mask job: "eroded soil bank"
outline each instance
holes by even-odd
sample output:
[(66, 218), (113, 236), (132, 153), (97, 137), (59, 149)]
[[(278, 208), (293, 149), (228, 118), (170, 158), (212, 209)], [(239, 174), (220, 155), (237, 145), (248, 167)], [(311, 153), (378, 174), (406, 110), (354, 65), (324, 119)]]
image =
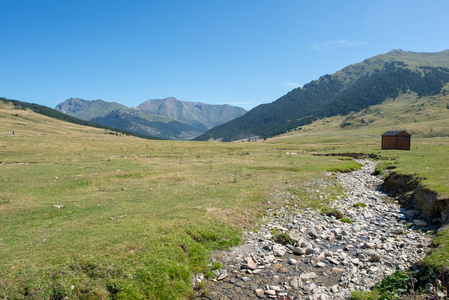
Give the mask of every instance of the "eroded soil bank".
[[(396, 198), (402, 207), (406, 209), (415, 209), (421, 211), (428, 222), (433, 223), (434, 228), (439, 228), (439, 231), (446, 230), (449, 225), (449, 198), (441, 195), (423, 186), (419, 177), (391, 172), (386, 178), (382, 186), (384, 190), (396, 196)], [(449, 271), (444, 267), (438, 270), (433, 269), (436, 268), (430, 264), (429, 266), (425, 266), (425, 268), (431, 268), (426, 272), (435, 272), (434, 276), (436, 280), (440, 280), (443, 287), (447, 290), (449, 290)], [(432, 242), (431, 247), (441, 247), (444, 246)]]
[(428, 189), (422, 186), (420, 178), (409, 175), (402, 175), (392, 171), (385, 180), (382, 186), (384, 190), (392, 194), (394, 194), (399, 201), (400, 205), (406, 208), (417, 208), (423, 212), (424, 212), (427, 219), (442, 226), (449, 224), (449, 198), (444, 196), (439, 195), (435, 192)]
[[(207, 293), (201, 299), (238, 299), (277, 298), (280, 292), (292, 299), (347, 299), (353, 289), (368, 290), (377, 282), (399, 270), (413, 268), (424, 257), (431, 238), (427, 231), (432, 231), (432, 221), (425, 220), (425, 215), (414, 207), (400, 207), (397, 200), (379, 189), (383, 181), (372, 175), (376, 163), (368, 160), (359, 160), (363, 165), (363, 169), (351, 173), (334, 175), (343, 187), (347, 196), (342, 196), (334, 203), (334, 207), (345, 215), (342, 219), (309, 209), (301, 211), (287, 205), (271, 210), (259, 232), (247, 232), (246, 243), (227, 252), (218, 253), (215, 258), (223, 264), (223, 269), (216, 272), (216, 277), (207, 281)], [(200, 276), (194, 279), (197, 283), (206, 279)]]

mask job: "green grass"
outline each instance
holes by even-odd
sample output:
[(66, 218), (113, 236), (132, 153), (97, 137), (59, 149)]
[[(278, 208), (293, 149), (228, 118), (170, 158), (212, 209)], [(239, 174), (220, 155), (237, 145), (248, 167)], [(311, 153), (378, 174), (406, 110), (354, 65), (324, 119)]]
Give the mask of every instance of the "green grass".
[[(243, 229), (256, 229), (269, 201), (274, 205), (296, 205), (300, 208), (310, 207), (325, 211), (342, 191), (330, 171), (346, 172), (361, 167), (351, 159), (318, 155), (332, 153), (360, 153), (380, 155), (383, 166), (377, 170), (394, 167), (394, 171), (422, 177), (425, 186), (444, 195), (449, 195), (448, 177), (449, 138), (443, 135), (439, 138), (431, 136), (429, 126), (434, 126), (433, 132), (444, 133), (444, 118), (434, 119), (418, 114), (422, 126), (403, 128), (418, 132), (412, 138), (412, 151), (380, 150), (380, 134), (394, 126), (388, 117), (361, 126), (342, 129), (339, 125), (342, 119), (321, 120), (298, 131), (262, 142), (242, 143), (204, 143), (142, 140), (137, 138), (111, 135), (103, 130), (67, 124), (25, 111), (16, 112), (4, 105), (0, 107), (0, 273), (0, 297), (42, 299), (65, 297), (91, 299), (123, 298), (138, 299), (188, 298), (193, 294), (190, 275), (201, 272), (210, 275), (216, 266), (210, 265), (210, 253), (217, 249), (226, 249), (241, 242), (240, 235)], [(423, 262), (431, 269), (448, 269), (448, 231), (444, 229), (434, 241), (438, 245)], [(379, 109), (391, 114), (396, 106), (391, 103)], [(436, 100), (435, 105), (423, 106), (423, 111), (439, 110)], [(407, 116), (420, 112), (418, 107)], [(378, 126), (382, 120), (388, 123)]]
[[(268, 199), (273, 205), (296, 204), (307, 206), (311, 204), (324, 206), (341, 193), (341, 188), (325, 173), (333, 169), (352, 169), (355, 162), (334, 157), (320, 157), (310, 154), (290, 156), (285, 151), (297, 151), (296, 147), (258, 143), (231, 144), (163, 141), (150, 141), (132, 137), (104, 134), (103, 130), (65, 124), (24, 111), (19, 112), (23, 117), (19, 123), (4, 107), (0, 108), (0, 155), (1, 159), (0, 212), (0, 297), (42, 299), (67, 297), (71, 299), (105, 299), (109, 298), (148, 299), (188, 298), (192, 295), (191, 276), (196, 273), (210, 274), (218, 265), (210, 265), (211, 252), (218, 249), (226, 249), (241, 242), (240, 237), (242, 230), (256, 227), (267, 207)], [(295, 197), (274, 198), (273, 194), (291, 193), (295, 192)], [(325, 196), (320, 199), (314, 191), (319, 189)], [(303, 196), (302, 191), (311, 191)]]
[(371, 291), (363, 291), (355, 290), (351, 292), (350, 300), (366, 300), (389, 299), (421, 299), (420, 295), (422, 292), (419, 287), (417, 282), (419, 281), (416, 277), (417, 274), (407, 272), (397, 271), (395, 273), (386, 277), (382, 280), (374, 285)]
[(425, 258), (421, 263), (422, 266), (432, 272), (436, 272), (440, 273), (449, 271), (449, 227), (447, 226), (439, 231), (436, 235), (431, 244), (431, 250), (427, 254)]
[(340, 219), (341, 222), (348, 223), (352, 223), (355, 222), (350, 219), (346, 217), (344, 217)]
[[(387, 176), (391, 171), (420, 178), (421, 185), (443, 196), (449, 197), (449, 132), (449, 100), (448, 85), (445, 92), (439, 95), (420, 98), (413, 94), (403, 94), (393, 101), (387, 101), (350, 116), (340, 116), (320, 120), (299, 130), (268, 140), (267, 143), (289, 145), (296, 147), (301, 150), (318, 154), (341, 153), (356, 153), (373, 154), (379, 156), (379, 163), (375, 171), (375, 175)], [(443, 229), (432, 243), (440, 245), (432, 249), (423, 261), (423, 265), (431, 272), (435, 270), (449, 272), (449, 257), (445, 254), (449, 253), (449, 230)], [(389, 130), (405, 130), (412, 134), (410, 151), (386, 150), (380, 150), (381, 134)], [(349, 121), (351, 125), (343, 128), (339, 125)]]
[(365, 291), (356, 290), (352, 291), (349, 299), (352, 300), (376, 300), (380, 297), (377, 291)]
[(279, 229), (274, 228), (272, 230), (271, 228), (272, 240), (275, 241), (277, 243), (284, 245), (289, 245), (293, 244), (292, 241), (287, 233), (283, 233), (278, 230)]
[(446, 179), (449, 174), (449, 148), (447, 147), (449, 139), (447, 138), (426, 138), (416, 142), (413, 151), (402, 153), (398, 153), (390, 150), (386, 152), (385, 156), (389, 156), (397, 161), (397, 167), (394, 171), (401, 173), (401, 174), (412, 175), (422, 178), (422, 185), (442, 195), (449, 196), (449, 183)]

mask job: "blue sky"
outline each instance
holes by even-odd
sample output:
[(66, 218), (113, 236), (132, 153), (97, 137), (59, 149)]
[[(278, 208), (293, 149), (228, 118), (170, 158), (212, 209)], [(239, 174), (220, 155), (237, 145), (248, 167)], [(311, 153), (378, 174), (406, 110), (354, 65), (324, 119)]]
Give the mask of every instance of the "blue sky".
[(184, 101), (237, 105), (249, 109), (263, 103), (272, 102), (294, 88), (368, 58), (395, 49), (419, 52), (435, 52), (449, 49), (449, 1), (384, 0), (368, 1), (235, 0), (0, 0), (0, 96), (53, 107), (72, 96), (90, 100), (100, 99), (116, 102), (133, 107), (147, 100), (172, 96)]

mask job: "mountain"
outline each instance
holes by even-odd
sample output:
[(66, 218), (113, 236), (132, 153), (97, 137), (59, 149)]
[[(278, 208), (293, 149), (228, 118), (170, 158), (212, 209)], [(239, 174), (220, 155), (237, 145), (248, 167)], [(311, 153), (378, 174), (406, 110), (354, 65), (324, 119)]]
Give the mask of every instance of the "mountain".
[(189, 124), (175, 120), (165, 116), (147, 112), (136, 108), (130, 108), (118, 103), (99, 100), (90, 101), (77, 98), (70, 98), (65, 101), (57, 105), (55, 109), (59, 111), (81, 119), (108, 126), (138, 133), (144, 135), (150, 135), (165, 139), (180, 140), (189, 140), (203, 133), (206, 130), (201, 130)]
[(146, 101), (138, 106), (136, 107), (148, 112), (164, 115), (177, 120), (187, 123), (204, 130), (205, 131), (232, 120), (245, 114), (247, 111), (240, 107), (225, 105), (212, 105), (196, 102), (181, 101), (173, 97), (169, 97), (164, 99), (155, 99)]
[(119, 103), (111, 102), (107, 102), (102, 100), (98, 100), (90, 101), (78, 98), (69, 98), (55, 107), (55, 109), (63, 113), (85, 120), (90, 120), (97, 117), (101, 117), (106, 115), (112, 111), (122, 109), (127, 107)]
[(243, 108), (226, 105), (211, 105), (200, 103), (179, 101), (175, 98), (170, 98), (155, 100), (148, 100), (138, 106), (138, 108), (130, 108), (118, 103), (99, 100), (90, 101), (77, 98), (70, 98), (56, 106), (56, 110), (81, 119), (113, 127), (131, 131), (145, 135), (153, 135), (163, 139), (180, 140), (190, 140), (200, 135), (213, 127), (224, 123), (242, 115), (247, 112)]
[[(69, 115), (48, 107), (33, 103), (24, 102), (16, 100), (0, 97), (0, 105), (12, 105), (16, 110), (22, 114), (24, 112), (31, 111), (39, 115), (49, 117), (50, 120), (57, 121), (61, 121), (65, 123), (70, 123), (78, 125), (96, 128), (105, 129), (107, 133), (116, 134), (120, 133), (128, 135), (135, 136), (142, 138), (151, 139), (160, 139), (160, 138), (153, 136), (145, 134), (139, 134), (135, 132), (115, 128), (84, 120)], [(28, 124), (28, 126), (37, 127), (34, 125)], [(15, 116), (19, 116), (19, 113), (16, 113)], [(22, 124), (18, 125), (26, 126)], [(26, 130), (29, 132), (29, 129)], [(48, 120), (46, 121), (48, 124)]]
[(416, 93), (404, 93), (393, 99), (389, 99), (377, 105), (370, 106), (358, 112), (351, 113), (344, 116), (340, 115), (317, 120), (307, 125), (301, 126), (300, 129), (276, 136), (270, 141), (283, 141), (291, 139), (302, 140), (312, 139), (327, 136), (326, 140), (331, 142), (342, 141), (349, 136), (359, 139), (368, 139), (374, 137), (380, 142), (380, 136), (387, 131), (396, 130), (404, 130), (412, 135), (412, 140), (416, 138), (445, 137), (449, 137), (449, 93), (449, 84), (447, 84), (441, 93), (436, 95), (419, 97)]
[(189, 124), (178, 121), (165, 116), (162, 116), (150, 113), (134, 108), (123, 108), (121, 109), (113, 110), (107, 114), (91, 119), (91, 122), (102, 124), (116, 128), (120, 128), (141, 134), (157, 136), (165, 139), (176, 140), (188, 140), (199, 135), (204, 132)]
[(359, 112), (373, 105), (377, 105), (389, 99), (394, 99), (405, 93), (414, 93), (419, 97), (434, 95), (441, 93), (445, 84), (449, 83), (449, 50), (435, 53), (419, 53), (400, 50), (395, 50), (367, 59), (360, 63), (349, 66), (331, 75), (326, 75), (299, 88), (293, 90), (271, 103), (258, 106), (241, 117), (214, 128), (199, 136), (194, 140), (216, 140), (229, 141), (253, 138), (269, 138), (293, 130), (322, 118)]

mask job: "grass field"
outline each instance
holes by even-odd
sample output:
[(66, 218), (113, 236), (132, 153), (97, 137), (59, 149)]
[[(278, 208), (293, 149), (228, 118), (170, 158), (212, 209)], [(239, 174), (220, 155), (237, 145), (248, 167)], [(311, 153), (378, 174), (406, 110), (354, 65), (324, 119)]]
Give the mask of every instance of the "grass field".
[[(444, 136), (439, 138), (424, 134), (412, 139), (412, 151), (380, 151), (380, 133), (387, 128), (349, 127), (341, 131), (342, 118), (323, 120), (295, 132), (262, 142), (233, 143), (154, 141), (115, 135), (104, 130), (71, 125), (0, 104), (0, 267), (0, 298), (25, 299), (59, 299), (65, 297), (87, 299), (183, 299), (192, 297), (191, 274), (211, 272), (209, 256), (214, 249), (224, 249), (239, 243), (241, 230), (256, 228), (261, 217), (269, 206), (296, 204), (300, 207), (324, 208), (327, 204), (316, 201), (316, 190), (324, 193), (329, 202), (342, 192), (327, 171), (348, 170), (359, 167), (353, 160), (339, 157), (323, 156), (318, 154), (356, 152), (380, 154), (385, 159), (392, 159), (400, 171), (425, 177), (425, 184), (443, 194), (449, 195), (447, 162), (449, 138)], [(445, 124), (443, 119), (437, 119), (438, 124)]]
[[(348, 152), (371, 153), (379, 155), (385, 160), (392, 159), (397, 171), (404, 174), (415, 175), (422, 178), (425, 186), (443, 195), (449, 196), (449, 146), (449, 86), (446, 86), (446, 91), (439, 95), (419, 98), (414, 94), (403, 94), (393, 101), (387, 101), (380, 105), (372, 106), (364, 111), (346, 116), (339, 116), (320, 120), (310, 125), (304, 126), (299, 130), (268, 140), (271, 144), (281, 143), (289, 145), (295, 145), (310, 152), (325, 153), (343, 153)], [(411, 151), (380, 150), (381, 134), (390, 130), (405, 130), (411, 134)]]
[[(274, 203), (284, 201), (273, 195), (290, 190), (299, 191), (302, 184), (328, 178), (324, 174), (327, 170), (356, 168), (357, 164), (350, 160), (318, 157), (310, 154), (287, 155), (286, 152), (298, 151), (298, 147), (257, 143), (232, 144), (156, 141), (113, 135), (101, 130), (59, 123), (26, 111), (11, 112), (10, 108), (4, 106), (0, 111), (1, 128), (0, 137), (0, 223), (2, 229), (0, 235), (0, 297), (21, 298), (58, 298), (62, 297), (94, 299), (103, 298), (188, 298), (191, 294), (191, 273), (208, 272), (209, 257), (211, 250), (227, 248), (240, 242), (239, 235), (242, 229), (254, 227), (266, 209), (268, 200)], [(330, 185), (327, 191), (329, 195), (341, 193), (338, 187)], [(308, 199), (311, 195), (298, 195), (297, 199)], [(308, 206), (314, 202), (297, 203)]]

